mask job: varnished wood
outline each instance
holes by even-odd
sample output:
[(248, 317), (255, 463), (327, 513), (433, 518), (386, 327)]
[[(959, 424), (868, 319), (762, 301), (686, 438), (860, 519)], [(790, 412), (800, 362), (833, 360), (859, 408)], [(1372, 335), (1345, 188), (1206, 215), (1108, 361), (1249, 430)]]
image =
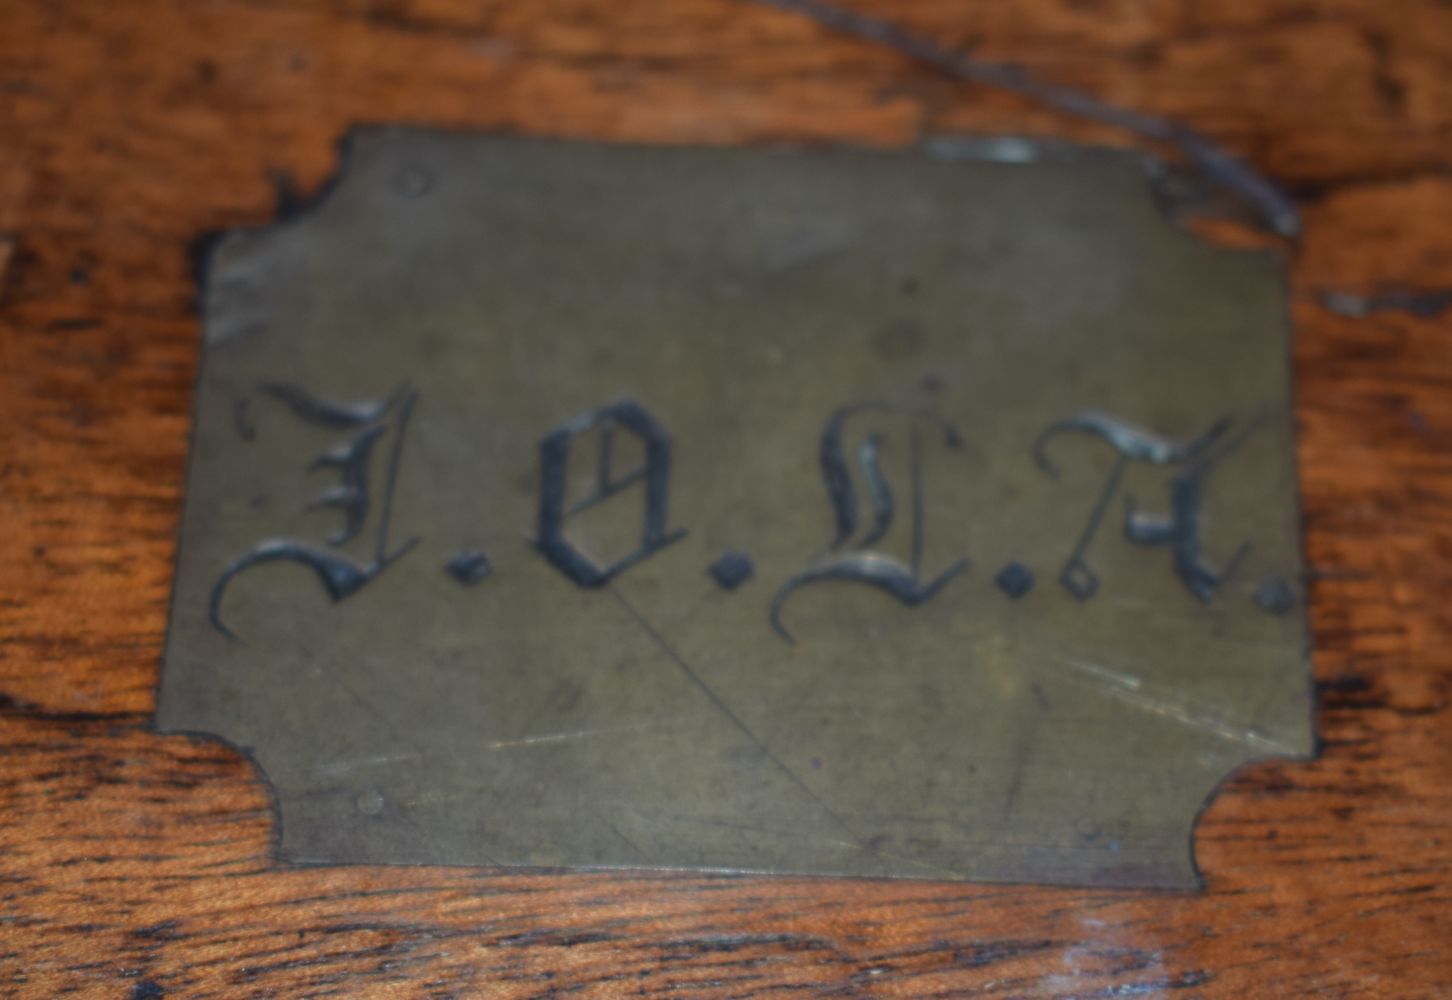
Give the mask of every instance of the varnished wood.
[(1247, 156), (1301, 199), (1307, 229), (1292, 266), (1300, 445), (1322, 754), (1314, 763), (1264, 762), (1231, 778), (1203, 817), (1195, 845), (1206, 891), (1172, 894), (833, 880), (511, 873), (427, 868), (285, 868), (271, 861), (272, 819), (264, 787), (244, 759), (219, 743), (149, 732), (178, 515), (198, 329), (190, 248), (204, 231), (269, 221), (279, 177), (311, 190), (333, 170), (334, 142), (351, 121), (401, 121), (625, 140), (726, 143), (787, 139), (893, 145), (945, 130), (1026, 132), (1123, 141), (1121, 137), (934, 74), (898, 56), (743, 0), (479, 0), (6, 2), (0, 3), (0, 823), (0, 992), (25, 997), (616, 995), (1440, 996), (1452, 978), (1452, 609), (1452, 313), (1342, 318), (1320, 305), (1320, 291), (1452, 287), (1452, 7), (1434, 0), (1040, 0), (978, 4), (857, 0), (857, 8), (1126, 105), (1180, 118)]

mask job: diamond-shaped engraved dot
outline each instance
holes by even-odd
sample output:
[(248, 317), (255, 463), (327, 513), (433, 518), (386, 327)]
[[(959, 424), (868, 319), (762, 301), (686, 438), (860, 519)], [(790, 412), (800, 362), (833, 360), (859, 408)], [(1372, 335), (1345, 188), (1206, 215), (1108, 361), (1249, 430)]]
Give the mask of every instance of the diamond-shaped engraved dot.
[(487, 578), (492, 573), (492, 564), (487, 555), (481, 552), (465, 549), (447, 561), (444, 568), (460, 585), (472, 587)]

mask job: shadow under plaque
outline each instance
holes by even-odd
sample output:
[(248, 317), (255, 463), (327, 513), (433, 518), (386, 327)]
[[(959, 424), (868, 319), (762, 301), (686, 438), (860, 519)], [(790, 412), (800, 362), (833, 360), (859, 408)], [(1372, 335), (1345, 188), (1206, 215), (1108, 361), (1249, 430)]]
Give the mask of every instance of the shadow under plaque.
[(378, 128), (354, 133), (339, 182), (305, 215), (215, 245), (205, 295), (205, 349), (158, 727), (219, 735), (252, 755), (277, 793), (283, 858), (296, 861), (670, 868), (1175, 887), (1196, 885), (1190, 837), (1196, 814), (1226, 774), (1252, 758), (1309, 754), (1311, 730), (1281, 258), (1209, 246), (1169, 226), (1152, 202), (1143, 159), (1088, 151), (1022, 163), (906, 152), (640, 148)]

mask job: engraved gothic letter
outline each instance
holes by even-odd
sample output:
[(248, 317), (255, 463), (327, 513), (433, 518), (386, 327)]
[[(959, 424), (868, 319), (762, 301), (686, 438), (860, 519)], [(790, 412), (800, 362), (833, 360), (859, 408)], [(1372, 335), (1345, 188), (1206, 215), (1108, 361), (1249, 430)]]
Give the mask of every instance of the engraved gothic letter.
[(1241, 542), (1222, 570), (1213, 569), (1202, 553), (1200, 534), (1200, 510), (1202, 505), (1204, 484), (1215, 467), (1239, 447), (1259, 426), (1253, 422), (1218, 449), (1208, 449), (1180, 470), (1171, 483), (1169, 514), (1151, 514), (1138, 510), (1132, 497), (1126, 497), (1125, 535), (1133, 543), (1150, 546), (1169, 546), (1172, 550), (1175, 571), (1187, 588), (1203, 603), (1209, 603), (1222, 583), (1231, 576), (1249, 549), (1249, 542)]
[[(640, 404), (627, 399), (580, 415), (546, 435), (539, 443), (540, 485), (536, 546), (544, 557), (582, 588), (602, 586), (619, 573), (684, 536), (685, 530), (666, 531), (671, 441), (663, 426)], [(564, 526), (571, 515), (622, 490), (626, 485), (644, 479), (645, 499), (640, 547), (605, 566), (599, 565), (567, 539)], [(568, 455), (574, 438), (594, 428), (600, 429), (600, 454), (595, 492), (579, 505), (566, 508)], [(642, 441), (645, 454), (643, 467), (618, 479), (612, 478), (611, 451), (614, 430), (618, 429), (634, 434)]]
[[(887, 403), (868, 402), (845, 405), (834, 412), (826, 423), (819, 444), (819, 457), (824, 483), (834, 515), (835, 529), (829, 555), (817, 564), (792, 576), (779, 587), (770, 606), (769, 619), (774, 630), (789, 642), (795, 641), (780, 620), (787, 599), (796, 589), (829, 580), (863, 583), (887, 592), (905, 606), (915, 607), (931, 599), (944, 585), (968, 567), (968, 560), (961, 557), (934, 577), (925, 580), (921, 571), (924, 541), (921, 446), (918, 423), (926, 419), (941, 429), (947, 447), (958, 448), (962, 442), (957, 430), (933, 412)], [(910, 559), (908, 564), (888, 554), (870, 550), (892, 527), (896, 511), (892, 492), (881, 467), (884, 436), (874, 432), (859, 442), (856, 454), (873, 512), (872, 522), (851, 552), (836, 555), (858, 530), (858, 506), (844, 446), (845, 426), (849, 418), (864, 412), (900, 413), (908, 418), (911, 479), (911, 524)]]
[(1205, 562), (1200, 550), (1199, 517), (1204, 481), (1213, 467), (1238, 447), (1259, 425), (1254, 422), (1217, 451), (1214, 447), (1231, 424), (1229, 417), (1218, 421), (1196, 439), (1174, 442), (1102, 411), (1087, 410), (1049, 426), (1033, 447), (1036, 461), (1046, 473), (1057, 478), (1057, 469), (1048, 459), (1045, 446), (1056, 435), (1067, 432), (1087, 433), (1109, 444), (1117, 454), (1114, 465), (1060, 574), (1060, 583), (1081, 602), (1092, 598), (1100, 582), (1084, 557), (1131, 460), (1161, 466), (1181, 466), (1171, 485), (1170, 515), (1152, 515), (1136, 510), (1132, 497), (1127, 499), (1125, 530), (1127, 539), (1139, 545), (1172, 547), (1176, 573), (1189, 590), (1202, 601), (1208, 602), (1248, 549), (1248, 544), (1240, 546), (1223, 572), (1214, 570)]
[[(337, 551), (294, 539), (266, 539), (231, 562), (214, 582), (209, 601), (209, 621), (216, 631), (231, 639), (238, 638), (222, 621), (222, 602), (230, 582), (243, 572), (259, 564), (290, 560), (311, 570), (334, 603), (346, 598), (367, 584), (417, 543), (417, 537), (392, 550), (388, 542), (393, 494), (402, 454), (403, 437), (418, 393), (402, 387), (383, 400), (341, 405), (323, 400), (290, 383), (264, 382), (259, 390), (284, 404), (296, 418), (311, 425), (332, 429), (358, 429), (354, 436), (317, 456), (307, 471), (336, 470), (340, 481), (311, 500), (307, 509), (334, 507), (343, 515), (340, 527), (325, 540), (335, 550), (359, 536), (374, 508), (369, 474), (374, 444), (391, 429), (393, 438), (377, 515), (377, 529), (370, 560), (360, 563)], [(383, 418), (391, 412), (396, 413), (391, 428)], [(251, 441), (256, 434), (242, 436)]]

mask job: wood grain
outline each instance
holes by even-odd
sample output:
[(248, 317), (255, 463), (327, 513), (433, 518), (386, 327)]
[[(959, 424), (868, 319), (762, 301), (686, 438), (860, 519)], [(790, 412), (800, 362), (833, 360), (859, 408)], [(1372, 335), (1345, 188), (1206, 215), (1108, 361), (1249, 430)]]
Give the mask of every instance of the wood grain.
[(735, 143), (780, 139), (894, 145), (943, 131), (1015, 132), (1125, 141), (1006, 96), (947, 81), (899, 56), (744, 0), (325, 0), (136, 0), (130, 3), (0, 0), (0, 978), (0, 992), (20, 996), (647, 996), (1452, 996), (1452, 450), (1452, 311), (1428, 318), (1388, 309), (1356, 320), (1324, 309), (1319, 292), (1452, 286), (1452, 7), (1436, 0), (1032, 0), (975, 4), (854, 0), (856, 8), (1121, 104), (1183, 119), (1255, 162), (1300, 199), (1307, 227), (1292, 268), (1301, 462), (1322, 754), (1314, 763), (1267, 762), (1233, 777), (1203, 817), (1195, 846), (1208, 889), (1186, 894), (804, 879), (506, 873), (436, 868), (287, 868), (270, 861), (273, 826), (265, 789), (244, 759), (217, 743), (151, 733), (148, 723), (164, 629), (198, 339), (191, 247), (205, 231), (268, 221), (280, 177), (311, 190), (333, 170), (335, 141), (352, 121), (395, 121), (654, 142)]

